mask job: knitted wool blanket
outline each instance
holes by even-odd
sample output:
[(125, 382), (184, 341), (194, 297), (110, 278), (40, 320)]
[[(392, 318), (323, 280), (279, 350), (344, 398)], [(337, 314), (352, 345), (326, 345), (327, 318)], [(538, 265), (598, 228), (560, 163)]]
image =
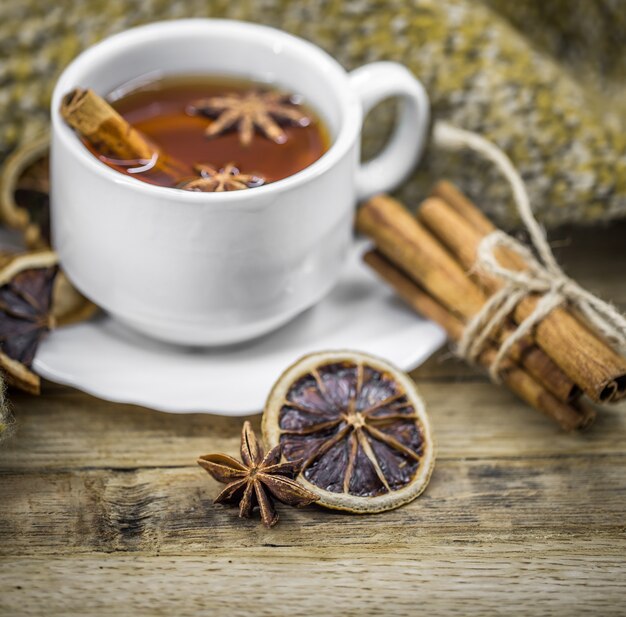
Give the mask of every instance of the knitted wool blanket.
[[(509, 155), (525, 179), (537, 217), (548, 226), (572, 222), (586, 224), (626, 215), (626, 102), (624, 80), (626, 73), (626, 12), (622, 0), (573, 1), (569, 0), (357, 0), (96, 0), (46, 2), (42, 0), (4, 0), (0, 5), (0, 161), (19, 144), (32, 139), (47, 127), (50, 92), (60, 71), (83, 49), (108, 35), (136, 25), (158, 20), (188, 17), (222, 17), (252, 21), (278, 27), (313, 41), (331, 53), (348, 69), (376, 60), (394, 60), (404, 63), (424, 82), (432, 101), (434, 117), (481, 134), (493, 141)], [(496, 171), (470, 153), (450, 155), (430, 146), (416, 174), (399, 190), (399, 197), (412, 204), (425, 195), (432, 180), (448, 176), (501, 225), (512, 227), (517, 222), (507, 186)], [(384, 105), (368, 118), (364, 138), (364, 155), (372, 154), (383, 144), (392, 122), (393, 106)]]

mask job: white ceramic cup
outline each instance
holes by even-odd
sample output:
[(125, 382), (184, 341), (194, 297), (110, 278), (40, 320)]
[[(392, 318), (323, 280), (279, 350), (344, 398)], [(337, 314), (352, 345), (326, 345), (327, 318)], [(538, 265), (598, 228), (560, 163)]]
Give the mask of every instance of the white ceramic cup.
[[(423, 86), (404, 66), (389, 62), (373, 63), (347, 74), (332, 57), (308, 42), (272, 28), (234, 21), (194, 19), (155, 23), (118, 34), (85, 51), (69, 65), (58, 80), (52, 99), (51, 199), (53, 243), (66, 274), (83, 293), (115, 317), (137, 330), (161, 340), (190, 345), (218, 345), (243, 341), (271, 331), (320, 300), (335, 284), (351, 242), (354, 207), (357, 200), (395, 187), (409, 174), (423, 149), (429, 122), (429, 102)], [(200, 73), (239, 76), (267, 82), (301, 95), (319, 114), (331, 133), (331, 147), (317, 162), (288, 178), (250, 190), (222, 193), (198, 193), (150, 185), (116, 172), (92, 156), (58, 114), (62, 97), (75, 87), (92, 88), (103, 96), (139, 76)], [(360, 165), (360, 135), (364, 113), (387, 97), (401, 97), (399, 121), (386, 149), (374, 159)]]

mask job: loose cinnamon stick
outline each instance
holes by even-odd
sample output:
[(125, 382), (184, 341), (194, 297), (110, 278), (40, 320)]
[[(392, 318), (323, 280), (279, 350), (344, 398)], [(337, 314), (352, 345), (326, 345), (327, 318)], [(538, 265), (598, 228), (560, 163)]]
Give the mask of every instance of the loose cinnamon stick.
[[(357, 229), (372, 238), (381, 252), (424, 288), (449, 310), (466, 320), (474, 316), (486, 302), (486, 296), (468, 276), (458, 263), (428, 231), (397, 201), (387, 196), (380, 195), (371, 199), (360, 208), (356, 220)], [(535, 378), (560, 399), (566, 401), (571, 400), (578, 395), (578, 390), (573, 382), (541, 351), (524, 342), (513, 347), (512, 354)], [(513, 328), (505, 328), (499, 335), (501, 342)]]
[[(585, 428), (593, 422), (595, 410), (578, 402), (569, 404), (562, 402), (549, 392), (518, 365), (509, 360), (502, 374), (503, 382), (524, 401), (556, 421), (563, 429), (568, 431)], [(423, 290), (409, 277), (377, 251), (370, 251), (364, 255), (364, 261), (382, 277), (386, 282), (390, 284), (405, 302), (422, 315), (436, 322), (444, 328), (451, 340), (458, 341), (462, 335), (465, 324)], [(478, 359), (482, 366), (487, 367), (493, 362), (497, 352), (496, 347), (490, 343), (480, 355)]]
[(67, 123), (101, 155), (121, 162), (130, 161), (149, 162), (156, 154), (156, 159), (153, 169), (171, 180), (172, 185), (193, 174), (189, 166), (160, 152), (143, 134), (131, 126), (109, 103), (92, 90), (77, 88), (63, 97), (60, 110), (62, 116)]
[[(610, 402), (626, 397), (626, 361), (565, 308), (559, 307), (553, 311), (535, 327), (535, 341), (555, 363), (594, 401)], [(435, 196), (424, 201), (418, 209), (417, 217), (444, 244), (466, 269), (472, 269), (473, 276), (477, 277), (484, 289), (492, 294), (503, 285), (499, 280), (473, 269), (479, 244), (486, 235), (495, 229), (467, 200), (455, 200), (457, 208)], [(533, 312), (539, 299), (536, 294), (521, 300), (513, 314), (514, 320), (519, 323)], [(507, 267), (514, 269), (527, 269), (520, 256), (501, 248), (497, 254), (498, 259)], [(439, 188), (439, 192), (450, 196), (451, 190), (444, 185), (445, 191)]]

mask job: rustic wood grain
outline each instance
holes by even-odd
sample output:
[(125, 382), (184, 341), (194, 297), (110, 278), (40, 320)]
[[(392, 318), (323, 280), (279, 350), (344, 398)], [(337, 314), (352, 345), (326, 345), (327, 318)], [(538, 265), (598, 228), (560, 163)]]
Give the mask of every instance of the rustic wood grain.
[[(45, 384), (42, 398), (11, 393), (18, 435), (0, 449), (0, 615), (242, 615), (484, 615), (488, 614), (623, 615), (626, 586), (626, 405), (601, 409), (595, 426), (585, 434), (563, 434), (550, 422), (442, 351), (413, 373), (428, 405), (438, 446), (438, 459), (430, 486), (420, 499), (395, 511), (375, 516), (350, 516), (313, 507), (302, 511), (280, 508), (281, 522), (274, 530), (266, 530), (255, 520), (238, 521), (235, 511), (211, 504), (219, 486), (194, 463), (197, 455), (211, 451), (237, 452), (241, 420), (195, 414), (169, 415), (130, 405), (111, 404), (55, 384)], [(626, 308), (626, 224), (593, 233), (578, 233), (559, 252), (570, 272), (591, 287)]]
[[(9, 523), (0, 530), (0, 543), (4, 555), (22, 555), (24, 551), (44, 555), (126, 551), (165, 555), (204, 554), (208, 548), (227, 551), (231, 545), (258, 547), (268, 541), (283, 546), (352, 550), (367, 545), (374, 547), (385, 536), (410, 543), (456, 542), (471, 543), (518, 538), (532, 529), (541, 529), (541, 534), (554, 540), (595, 537), (614, 538), (624, 528), (624, 492), (622, 488), (625, 457), (617, 456), (579, 459), (575, 457), (549, 458), (440, 461), (426, 494), (408, 506), (385, 514), (384, 519), (367, 515), (353, 516), (324, 510), (318, 507), (300, 511), (278, 506), (283, 525), (276, 530), (265, 531), (255, 519), (238, 521), (236, 510), (211, 503), (220, 488), (200, 467), (162, 468), (123, 470), (88, 470), (65, 472), (6, 474), (3, 478), (3, 499), (0, 516)], [(584, 505), (593, 502), (603, 494), (602, 508), (593, 509)]]
[[(25, 395), (13, 395), (12, 399), (19, 435), (0, 450), (0, 467), (5, 470), (31, 470), (156, 467), (187, 466), (194, 464), (197, 456), (217, 449), (236, 454), (239, 446), (239, 428), (243, 419), (196, 414), (182, 416), (157, 412), (130, 405), (113, 404), (67, 390), (57, 390), (36, 399)], [(486, 382), (421, 383), (418, 372), (418, 386), (427, 403), (438, 448), (438, 459), (455, 458), (576, 455), (581, 453), (601, 455), (623, 453), (626, 425), (626, 404), (604, 408), (593, 429), (587, 433), (565, 434), (550, 420), (521, 403), (509, 392)], [(258, 430), (260, 422), (259, 415), (250, 418)]]
[(379, 540), (374, 560), (371, 545), (348, 552), (269, 546), (261, 550), (237, 547), (224, 551), (207, 550), (205, 556), (147, 557), (143, 555), (46, 559), (17, 559), (0, 567), (0, 579), (6, 586), (3, 602), (9, 615), (31, 615), (60, 614), (67, 616), (102, 615), (191, 616), (274, 617), (278, 615), (342, 616), (385, 615), (461, 615), (465, 617), (491, 615), (600, 615), (607, 617), (623, 615), (623, 548), (606, 541), (546, 542), (540, 539), (521, 543), (498, 543), (486, 552), (484, 546), (451, 544), (445, 547), (420, 544), (423, 554), (416, 556), (416, 547), (387, 537), (387, 543)]

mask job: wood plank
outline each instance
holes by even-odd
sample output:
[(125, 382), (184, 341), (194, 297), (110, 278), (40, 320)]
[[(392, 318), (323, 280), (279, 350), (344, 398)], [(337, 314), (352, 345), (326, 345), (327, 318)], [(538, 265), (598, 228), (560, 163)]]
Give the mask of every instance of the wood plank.
[(485, 373), (479, 368), (468, 364), (455, 355), (453, 350), (448, 344), (436, 352), (421, 365), (409, 373), (413, 378), (420, 383), (446, 383), (471, 382), (488, 383), (489, 380)]
[[(185, 466), (192, 464), (197, 456), (210, 451), (237, 452), (242, 418), (228, 418), (199, 414), (179, 415), (156, 412), (134, 406), (109, 403), (64, 389), (56, 390), (39, 398), (15, 394), (12, 401), (17, 422), (17, 435), (0, 449), (0, 469), (136, 468), (140, 467)], [(626, 404), (603, 408), (594, 427), (586, 433), (565, 434), (548, 419), (521, 403), (505, 390), (487, 383), (466, 382), (448, 383), (418, 382), (432, 419), (440, 459), (482, 457), (537, 456), (622, 453), (626, 439)], [(252, 422), (258, 427), (259, 415)]]
[(5, 555), (71, 554), (98, 551), (139, 551), (150, 554), (204, 554), (208, 548), (225, 550), (234, 545), (258, 547), (268, 542), (283, 546), (337, 549), (368, 545), (377, 550), (390, 541), (402, 541), (409, 545), (424, 541), (477, 543), (544, 538), (616, 538), (623, 535), (626, 492), (623, 473), (626, 456), (608, 456), (591, 458), (567, 457), (552, 459), (512, 459), (439, 461), (427, 492), (416, 501), (400, 509), (376, 516), (353, 516), (317, 508), (302, 510), (280, 507), (281, 522), (275, 530), (264, 530), (257, 519), (239, 521), (234, 509), (211, 503), (221, 486), (199, 467), (24, 473), (5, 473), (2, 477), (2, 500), (0, 504), (0, 551)]
[(259, 551), (240, 545), (194, 557), (95, 556), (53, 559), (13, 559), (0, 564), (0, 603), (6, 615), (82, 616), (86, 614), (197, 617), (201, 615), (226, 615), (234, 617), (297, 615), (329, 616), (393, 615), (397, 617), (434, 614), (473, 616), (523, 614), (573, 617), (586, 615), (623, 616), (624, 582), (624, 544), (607, 541), (595, 542), (537, 541), (526, 543), (503, 543), (487, 547), (465, 544), (434, 545), (426, 541), (417, 548), (394, 539), (374, 552), (367, 546), (356, 546), (347, 554), (339, 555), (330, 550), (305, 548), (297, 552), (281, 546), (268, 546)]

